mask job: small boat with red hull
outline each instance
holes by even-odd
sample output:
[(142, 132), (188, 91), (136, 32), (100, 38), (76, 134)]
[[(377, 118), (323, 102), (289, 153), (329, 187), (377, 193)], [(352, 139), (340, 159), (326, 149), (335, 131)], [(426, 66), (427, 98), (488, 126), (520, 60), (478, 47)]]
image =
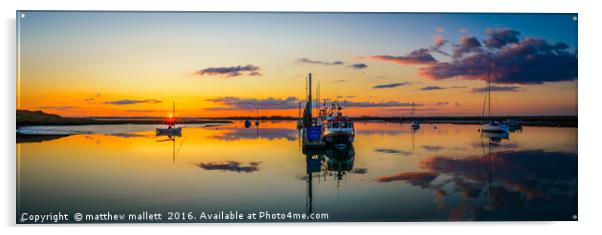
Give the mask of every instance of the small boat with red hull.
[(156, 135), (159, 136), (165, 135), (170, 136), (181, 136), (182, 128), (180, 127), (176, 127), (177, 121), (177, 120), (175, 116), (175, 102), (173, 105), (173, 110), (171, 114), (165, 119), (164, 118), (163, 123), (167, 124), (167, 128), (156, 128)]

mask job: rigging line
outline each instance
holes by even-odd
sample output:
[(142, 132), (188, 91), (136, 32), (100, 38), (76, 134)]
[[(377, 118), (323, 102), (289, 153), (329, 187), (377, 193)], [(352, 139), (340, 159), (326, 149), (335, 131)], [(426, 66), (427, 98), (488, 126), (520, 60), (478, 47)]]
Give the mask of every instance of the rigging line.
[(481, 120), (481, 124), (483, 124), (485, 112), (485, 108), (487, 101), (487, 96), (485, 96), (482, 109)]
[(182, 146), (186, 139), (186, 138), (185, 136), (179, 146), (177, 151), (176, 154), (178, 154)]

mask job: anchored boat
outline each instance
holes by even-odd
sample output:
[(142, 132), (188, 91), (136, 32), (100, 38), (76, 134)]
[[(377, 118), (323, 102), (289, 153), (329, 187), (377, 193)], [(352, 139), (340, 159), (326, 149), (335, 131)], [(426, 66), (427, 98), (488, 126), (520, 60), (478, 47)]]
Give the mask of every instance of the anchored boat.
[[(481, 124), (481, 131), (484, 132), (508, 132), (509, 130), (509, 126), (501, 122), (493, 120), (491, 120), (486, 123)], [(488, 83), (488, 91), (485, 100), (483, 108), (482, 116), (482, 120), (484, 120), (485, 110), (485, 104), (488, 103), (488, 115), (490, 119), (491, 117), (491, 65), (489, 66)]]
[(323, 139), (327, 144), (344, 145), (350, 144), (353, 142), (355, 135), (354, 125), (353, 121), (342, 113), (342, 108), (338, 102), (333, 102), (330, 108), (323, 108), (320, 112), (320, 116), (322, 120), (323, 124)]
[(167, 124), (167, 128), (156, 128), (156, 134), (158, 135), (179, 136), (181, 135), (181, 127), (176, 127), (177, 121), (176, 117), (175, 116), (175, 103), (173, 103), (172, 112), (167, 118), (163, 120), (163, 123)]
[[(420, 129), (420, 122), (415, 120), (413, 120), (410, 125), (412, 130), (415, 130)], [(411, 107), (412, 107), (411, 111), (412, 119), (416, 118), (415, 117), (415, 106), (414, 102), (412, 102)]]

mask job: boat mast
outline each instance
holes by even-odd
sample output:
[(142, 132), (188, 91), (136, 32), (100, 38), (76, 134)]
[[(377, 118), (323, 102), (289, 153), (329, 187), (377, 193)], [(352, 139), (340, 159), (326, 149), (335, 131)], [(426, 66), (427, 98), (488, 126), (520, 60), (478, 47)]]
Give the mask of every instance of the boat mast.
[(175, 102), (172, 102), (172, 116), (174, 121), (173, 123), (174, 128), (175, 126)]
[(491, 64), (489, 65), (488, 82), (488, 114), (491, 119)]

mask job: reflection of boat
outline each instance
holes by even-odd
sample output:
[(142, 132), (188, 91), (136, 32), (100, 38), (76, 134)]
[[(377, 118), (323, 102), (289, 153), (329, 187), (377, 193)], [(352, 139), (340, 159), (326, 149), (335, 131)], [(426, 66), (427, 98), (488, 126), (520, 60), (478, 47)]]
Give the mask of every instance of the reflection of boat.
[[(491, 120), (491, 121), (482, 124), (481, 127), (481, 131), (484, 132), (507, 132), (509, 131), (509, 127), (505, 124), (498, 121)], [(487, 85), (488, 91), (485, 100), (483, 108), (482, 117), (484, 116), (485, 112), (485, 103), (488, 103), (488, 115), (491, 119), (491, 64), (489, 67), (488, 81)], [(483, 117), (482, 120), (484, 119)]]
[[(157, 142), (162, 142), (171, 141), (172, 143), (172, 160), (175, 165), (176, 155), (176, 147), (175, 149), (176, 141), (176, 136), (178, 137), (181, 135), (170, 135), (169, 134), (168, 139), (157, 140)], [(181, 148), (184, 141), (183, 139), (179, 146), (178, 151), (178, 153), (180, 148)]]
[(354, 125), (352, 120), (342, 114), (342, 108), (338, 102), (333, 102), (330, 108), (325, 108), (320, 111), (320, 116), (322, 119), (323, 125), (323, 135), (322, 137), (325, 142), (329, 144), (333, 144), (336, 146), (343, 147), (353, 142), (355, 136)]
[(509, 139), (509, 135), (508, 132), (483, 132), (481, 133), (483, 137), (487, 137), (489, 139), (489, 143), (493, 145), (495, 145), (499, 144), (502, 140), (506, 140)]
[(177, 120), (175, 116), (175, 103), (173, 103), (173, 108), (172, 112), (168, 117), (162, 121), (169, 126), (166, 128), (156, 128), (156, 134), (158, 135), (179, 136), (181, 135), (181, 127), (176, 127)]
[[(313, 182), (314, 174), (317, 174), (319, 180), (321, 177), (321, 172), (324, 171), (324, 181), (326, 181), (326, 174), (333, 175), (331, 172), (335, 172), (335, 177), (337, 189), (338, 190), (341, 181), (345, 175), (353, 169), (353, 166), (355, 153), (353, 145), (347, 145), (347, 147), (341, 149), (333, 148), (326, 148), (326, 149), (310, 151), (310, 150), (302, 151), (306, 156), (306, 174), (307, 192), (306, 205), (307, 213), (310, 214), (313, 212)], [(324, 163), (326, 166), (324, 170), (323, 166)]]
[(340, 149), (332, 148), (326, 150), (326, 167), (327, 171), (335, 172), (335, 178), (337, 181), (337, 188), (339, 185), (339, 183), (347, 173), (353, 169), (354, 159), (355, 153), (353, 145), (348, 145), (348, 147)]

